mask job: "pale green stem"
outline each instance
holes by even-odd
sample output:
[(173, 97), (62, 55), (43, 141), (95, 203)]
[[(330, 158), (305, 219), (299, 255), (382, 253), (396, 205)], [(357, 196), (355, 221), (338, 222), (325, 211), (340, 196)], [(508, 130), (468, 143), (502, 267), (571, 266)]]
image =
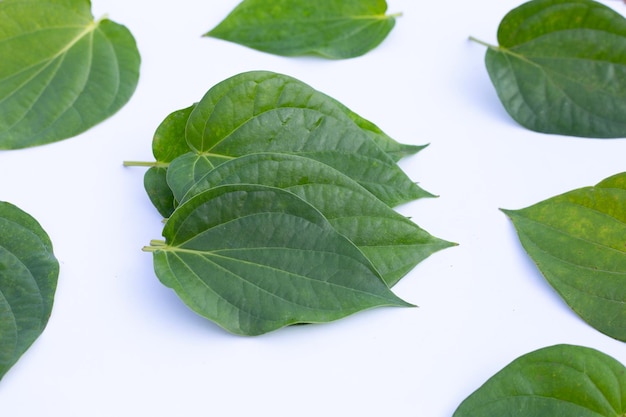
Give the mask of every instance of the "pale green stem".
[(484, 46), (491, 49), (499, 49), (499, 47), (492, 45), (476, 38), (470, 35), (469, 40), (475, 42)]
[(124, 161), (122, 166), (129, 167), (160, 167), (167, 168), (170, 164), (165, 162), (152, 161), (154, 162), (138, 161)]
[(146, 252), (153, 252), (162, 249), (167, 246), (166, 242), (162, 240), (151, 240), (150, 245), (151, 246), (145, 246), (141, 249)]

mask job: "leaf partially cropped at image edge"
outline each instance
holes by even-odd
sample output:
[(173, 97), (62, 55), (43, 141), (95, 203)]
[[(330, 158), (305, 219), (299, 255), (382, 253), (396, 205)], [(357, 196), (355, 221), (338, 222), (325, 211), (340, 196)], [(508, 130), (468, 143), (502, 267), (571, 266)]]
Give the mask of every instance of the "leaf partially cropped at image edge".
[(277, 188), (242, 184), (235, 186), (223, 186), (204, 191), (179, 206), (168, 220), (164, 229), (165, 242), (155, 242), (145, 249), (153, 252), (155, 272), (163, 284), (172, 288), (191, 309), (235, 334), (258, 335), (292, 324), (325, 322), (335, 320), (365, 309), (381, 306), (409, 306), (390, 291), (366, 257), (347, 239), (338, 233), (316, 209), (293, 194)]
[(140, 58), (133, 35), (126, 28), (107, 19), (94, 21), (88, 0), (2, 0), (0, 4), (0, 56), (2, 60), (0, 67), (0, 149), (12, 149), (29, 147), (53, 142), (75, 136), (92, 127), (117, 112), (131, 97), (136, 87), (139, 75)]
[(317, 55), (333, 59), (342, 59), (360, 56), (375, 48), (384, 40), (395, 25), (395, 16), (386, 15), (387, 5), (385, 0), (316, 0), (244, 0), (220, 23), (205, 35), (236, 43), (265, 52), (286, 56)]
[(608, 7), (590, 0), (533, 0), (518, 7), (504, 17), (498, 29), (498, 47), (489, 47), (486, 56), (486, 67), (500, 99), (509, 114), (521, 125), (533, 131), (582, 137), (605, 138), (626, 137), (626, 19)]
[(543, 275), (567, 303), (582, 319), (601, 332), (618, 340), (626, 341), (626, 173), (621, 173), (604, 180), (595, 186), (582, 188), (554, 197), (521, 210), (503, 210), (512, 220), (524, 248), (536, 264)]
[(48, 236), (35, 219), (10, 203), (0, 202), (0, 377), (1, 379), (44, 330), (50, 316), (59, 272), (59, 265), (53, 253), (52, 245)]
[(452, 417), (531, 417), (548, 416), (571, 417), (620, 417), (626, 414), (626, 368), (614, 358), (591, 348), (571, 345), (556, 345), (537, 350), (522, 356), (515, 360), (498, 372), (460, 404)]

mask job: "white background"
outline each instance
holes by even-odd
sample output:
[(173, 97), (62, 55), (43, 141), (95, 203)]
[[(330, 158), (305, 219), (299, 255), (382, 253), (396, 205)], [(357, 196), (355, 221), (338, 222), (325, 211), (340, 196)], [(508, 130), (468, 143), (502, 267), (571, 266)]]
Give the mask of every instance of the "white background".
[[(521, 247), (511, 223), (498, 208), (519, 209), (564, 192), (592, 184), (625, 170), (626, 140), (585, 139), (544, 135), (522, 129), (505, 113), (488, 78), (483, 61), (485, 48), (467, 40), (470, 34), (493, 44), (500, 19), (520, 2), (516, 0), (435, 1), (389, 0), (389, 13), (403, 12), (385, 43), (363, 57), (341, 61), (278, 57), (201, 36), (223, 19), (238, 0), (164, 1), (92, 0), (95, 18), (105, 15), (132, 30), (143, 58), (140, 82), (130, 102), (112, 118), (76, 138), (38, 148), (0, 152), (0, 199), (14, 203), (35, 217), (52, 238), (61, 269), (53, 313), (46, 331), (0, 382), (0, 414), (13, 417), (52, 416), (299, 416), (360, 416), (405, 415), (450, 417), (461, 401), (510, 361), (535, 349), (563, 342), (594, 347), (626, 363), (624, 344), (598, 333), (573, 314), (537, 271)], [(328, 324), (291, 327), (255, 338), (234, 336), (192, 313), (153, 273), (151, 256), (140, 248), (161, 235), (161, 220), (143, 191), (143, 168), (123, 168), (123, 160), (152, 160), (151, 141), (154, 130), (168, 113), (197, 101), (213, 85), (242, 71), (266, 69), (290, 75), (339, 100), (401, 142), (431, 145), (422, 152), (400, 162), (403, 169), (424, 188), (440, 196), (405, 205), (398, 209), (437, 237), (460, 243), (423, 261), (393, 289), (397, 294), (420, 308), (379, 308)], [(605, 3), (626, 14), (626, 7), (621, 1), (609, 0)]]

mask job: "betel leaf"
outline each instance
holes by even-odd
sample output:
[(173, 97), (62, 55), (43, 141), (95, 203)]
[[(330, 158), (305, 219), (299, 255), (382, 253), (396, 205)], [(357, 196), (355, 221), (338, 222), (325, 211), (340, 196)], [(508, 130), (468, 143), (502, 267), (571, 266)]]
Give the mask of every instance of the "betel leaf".
[(148, 168), (144, 176), (144, 188), (151, 202), (161, 216), (165, 218), (169, 217), (177, 206), (177, 203), (171, 190), (167, 183), (167, 168), (158, 166)]
[(0, 377), (1, 379), (44, 330), (50, 316), (59, 272), (59, 265), (53, 253), (52, 245), (48, 236), (35, 219), (10, 203), (0, 202)]
[[(293, 153), (312, 158), (332, 166), (354, 179), (390, 206), (396, 205), (432, 195), (419, 187), (399, 168), (394, 159), (381, 149), (374, 138), (355, 123), (335, 101), (299, 81), (287, 76), (270, 72), (256, 71), (237, 75), (220, 83), (209, 90), (190, 114), (186, 129), (187, 144), (199, 155), (216, 165), (230, 159), (252, 153), (265, 152)], [(380, 140), (388, 142), (388, 137)]]
[(330, 100), (333, 100), (338, 110), (342, 110), (346, 116), (353, 120), (354, 123), (362, 129), (365, 133), (369, 134), (379, 147), (392, 158), (396, 162), (404, 157), (415, 154), (425, 148), (428, 145), (415, 145), (399, 143), (384, 132), (380, 128), (370, 121), (358, 115), (342, 104), (333, 99)]
[(146, 250), (153, 252), (155, 272), (164, 285), (172, 288), (191, 309), (235, 334), (258, 335), (292, 324), (325, 322), (335, 320), (365, 309), (381, 306), (409, 306), (390, 291), (365, 256), (347, 239), (338, 233), (315, 208), (290, 192), (271, 187), (247, 185), (217, 187), (200, 193), (178, 207), (166, 223), (163, 233), (166, 242), (154, 242)]
[(595, 186), (578, 189), (546, 200), (521, 210), (503, 210), (513, 222), (523, 246), (547, 280), (580, 317), (600, 332), (622, 341), (626, 341), (626, 173), (621, 173), (607, 179)]
[[(166, 174), (169, 163), (179, 156), (189, 152), (191, 150), (187, 144), (185, 137), (185, 127), (190, 114), (195, 105), (170, 113), (158, 127), (155, 132), (152, 143), (152, 149), (156, 162), (154, 163), (149, 163), (150, 167), (146, 172), (144, 178), (144, 186), (149, 198), (159, 213), (164, 217), (169, 217), (175, 208), (176, 204), (173, 194), (167, 183)], [(133, 164), (132, 162), (125, 165)]]
[(257, 50), (285, 56), (316, 55), (333, 59), (342, 59), (360, 56), (375, 48), (384, 40), (395, 25), (395, 15), (386, 15), (387, 5), (385, 0), (318, 0), (313, 2), (308, 0), (243, 0), (221, 23), (204, 35), (244, 45)]
[(5, 149), (23, 148), (53, 142), (75, 136), (107, 118), (119, 110), (130, 98), (134, 91), (138, 80), (140, 60), (134, 38), (126, 28), (107, 19), (93, 20), (90, 9), (90, 2), (86, 0), (2, 0), (0, 4), (0, 54), (3, 58), (3, 63), (0, 67), (0, 148)]
[(489, 46), (485, 60), (488, 73), (507, 112), (521, 125), (534, 131), (574, 136), (604, 138), (626, 137), (626, 26), (626, 20), (619, 14), (608, 7), (590, 0), (533, 0), (518, 7), (505, 16), (498, 29), (498, 46)]
[(405, 217), (391, 209), (358, 184), (340, 172), (327, 165), (308, 158), (285, 154), (255, 154), (234, 159), (221, 165), (191, 184), (184, 180), (180, 187), (171, 185), (176, 182), (175, 160), (168, 172), (168, 179), (178, 201), (182, 203), (199, 193), (218, 186), (230, 184), (255, 184), (276, 187), (292, 192), (319, 210), (335, 229), (355, 244), (372, 263), (389, 287), (393, 286), (421, 261), (435, 252), (454, 244), (434, 237)]
[(572, 417), (617, 417), (626, 415), (626, 368), (615, 359), (594, 349), (571, 345), (556, 345), (537, 350), (520, 357), (506, 366), (460, 404), (452, 417), (526, 417), (549, 416)]
[(0, 149), (22, 148), (50, 143), (74, 136), (92, 127), (115, 113), (129, 100), (135, 89), (139, 75), (140, 57), (132, 34), (124, 27), (104, 18), (94, 22), (89, 0), (2, 0), (0, 4), (0, 54), (2, 61), (0, 68)]

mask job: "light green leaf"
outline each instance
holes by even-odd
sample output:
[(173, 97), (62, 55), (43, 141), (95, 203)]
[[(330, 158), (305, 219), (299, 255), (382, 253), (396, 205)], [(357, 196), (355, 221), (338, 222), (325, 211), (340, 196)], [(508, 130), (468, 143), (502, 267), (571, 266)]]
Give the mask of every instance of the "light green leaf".
[(581, 188), (549, 199), (522, 210), (503, 210), (513, 222), (523, 246), (548, 281), (576, 313), (597, 330), (621, 341), (626, 341), (626, 172), (604, 180), (594, 187)]
[(434, 237), (405, 217), (391, 209), (358, 184), (340, 172), (327, 165), (308, 158), (285, 154), (253, 154), (224, 163), (195, 181), (176, 184), (175, 176), (178, 159), (172, 164), (168, 172), (168, 180), (177, 200), (183, 202), (195, 195), (208, 189), (227, 184), (254, 184), (270, 186), (287, 190), (295, 194), (319, 210), (335, 229), (350, 240), (364, 253), (381, 275), (384, 281), (391, 287), (420, 262), (435, 252), (454, 245)]
[(172, 288), (190, 308), (234, 334), (257, 335), (296, 323), (316, 323), (336, 320), (361, 310), (379, 306), (410, 306), (391, 293), (369, 261), (349, 240), (337, 233), (317, 210), (294, 194), (276, 188), (250, 185), (217, 187), (198, 194), (177, 208), (167, 222), (163, 234), (166, 239), (164, 243), (153, 242), (146, 250), (154, 252), (155, 272), (164, 285)]
[(135, 89), (139, 75), (140, 57), (133, 37), (126, 28), (107, 19), (93, 21), (89, 0), (1, 0), (0, 5), (0, 54), (2, 61), (0, 68), (0, 149), (15, 149), (50, 143), (74, 136), (88, 129), (114, 114), (129, 100)]
[(252, 153), (267, 152), (294, 153), (326, 163), (352, 178), (390, 206), (396, 205), (432, 195), (418, 187), (397, 165), (394, 159), (382, 150), (377, 141), (389, 144), (389, 137), (372, 136), (373, 130), (364, 131), (336, 101), (293, 78), (275, 73), (258, 71), (239, 74), (212, 87), (191, 112), (186, 129), (187, 142), (196, 153), (212, 160), (214, 165), (233, 158)]
[(532, 0), (513, 10), (503, 18), (498, 31), (498, 47), (490, 46), (486, 55), (486, 66), (499, 97), (508, 113), (523, 126), (534, 131), (575, 136), (605, 138), (626, 137), (626, 27), (626, 20), (619, 14), (606, 6), (590, 0)]
[(52, 245), (48, 236), (35, 219), (18, 208), (6, 202), (0, 202), (0, 379), (8, 371), (43, 331), (50, 317), (59, 271), (59, 265), (53, 253)]
[(340, 59), (356, 57), (366, 53), (380, 44), (386, 37), (395, 25), (395, 16), (386, 15), (387, 5), (385, 0), (318, 0), (314, 2), (307, 0), (274, 0), (270, 3), (265, 0), (244, 0), (217, 26), (204, 35), (244, 45), (262, 51), (284, 56), (317, 55), (333, 59)]
[(504, 368), (461, 403), (452, 417), (531, 417), (548, 416), (571, 417), (617, 417), (626, 415), (626, 368), (612, 357), (591, 348), (568, 345), (557, 345), (534, 351), (515, 360)]

